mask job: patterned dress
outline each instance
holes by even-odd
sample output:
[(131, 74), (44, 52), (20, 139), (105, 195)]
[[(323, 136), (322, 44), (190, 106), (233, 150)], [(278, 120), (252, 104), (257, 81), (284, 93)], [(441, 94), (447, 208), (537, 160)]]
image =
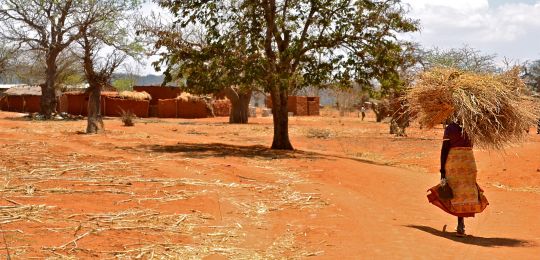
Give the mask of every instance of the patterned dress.
[[(453, 126), (449, 126), (445, 132), (445, 139), (450, 140), (451, 146), (445, 165), (447, 184), (452, 189), (454, 197), (450, 200), (441, 200), (437, 192), (438, 185), (429, 189), (430, 193), (427, 195), (429, 202), (442, 209), (448, 213), (460, 217), (474, 217), (475, 214), (483, 211), (489, 203), (483, 194), (483, 190), (476, 184), (477, 169), (473, 152), (472, 147), (465, 134), (461, 133), (456, 136), (452, 129)], [(455, 138), (462, 138), (462, 140), (458, 140)]]

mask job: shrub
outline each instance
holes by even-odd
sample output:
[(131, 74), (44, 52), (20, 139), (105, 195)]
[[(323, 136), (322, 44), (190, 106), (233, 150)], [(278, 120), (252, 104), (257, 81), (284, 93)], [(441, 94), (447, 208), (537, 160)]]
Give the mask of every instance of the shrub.
[(324, 129), (311, 128), (307, 130), (307, 134), (305, 135), (309, 138), (312, 138), (327, 139), (331, 136), (331, 134), (330, 130)]
[(129, 110), (127, 111), (121, 110), (121, 116), (120, 116), (122, 123), (123, 121), (124, 126), (134, 126), (134, 120), (136, 117), (136, 116), (133, 112)]

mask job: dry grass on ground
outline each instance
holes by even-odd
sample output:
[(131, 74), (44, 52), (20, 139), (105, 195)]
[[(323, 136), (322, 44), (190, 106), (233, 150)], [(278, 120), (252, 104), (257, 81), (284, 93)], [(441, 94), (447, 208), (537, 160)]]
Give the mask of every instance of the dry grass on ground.
[[(137, 128), (125, 128), (117, 119), (105, 120), (106, 134), (90, 136), (77, 134), (86, 122), (43, 122), (14, 119), (15, 114), (0, 112), (0, 193), (0, 222), (7, 249), (14, 259), (42, 258), (61, 259), (83, 258), (120, 259), (200, 259), (207, 256), (220, 256), (232, 259), (258, 259), (348, 256), (348, 249), (342, 247), (335, 234), (347, 234), (348, 230), (336, 230), (343, 219), (348, 219), (358, 204), (351, 199), (349, 206), (338, 205), (336, 194), (351, 190), (345, 187), (331, 188), (330, 180), (356, 175), (348, 166), (360, 172), (368, 165), (407, 168), (429, 179), (436, 168), (441, 129), (426, 132), (417, 128), (409, 129), (409, 138), (398, 138), (388, 134), (388, 126), (352, 117), (340, 117), (328, 111), (325, 117), (292, 117), (290, 132), (293, 143), (299, 150), (292, 152), (272, 151), (267, 149), (272, 135), (271, 118), (256, 118), (247, 125), (229, 125), (226, 118), (191, 120), (173, 120), (137, 119)], [(493, 173), (482, 178), (482, 183), (505, 192), (539, 192), (540, 179), (508, 180)], [(351, 226), (355, 234), (362, 234), (357, 226)], [(536, 162), (527, 162), (522, 167), (530, 167)], [(349, 237), (351, 243), (361, 243), (353, 238)], [(373, 199), (375, 195), (363, 194)]]

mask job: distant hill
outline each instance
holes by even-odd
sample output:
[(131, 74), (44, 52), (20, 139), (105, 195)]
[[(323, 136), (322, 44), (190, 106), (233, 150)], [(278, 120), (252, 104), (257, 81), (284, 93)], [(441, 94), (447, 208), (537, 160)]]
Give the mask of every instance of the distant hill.
[(159, 75), (149, 74), (144, 76), (140, 75), (133, 75), (121, 73), (119, 73), (113, 75), (113, 80), (115, 79), (130, 78), (135, 78), (135, 85), (141, 86), (150, 85), (161, 85), (163, 81), (164, 77), (163, 75)]
[[(145, 75), (133, 75), (121, 73), (118, 73), (113, 75), (112, 80), (118, 79), (135, 78), (135, 85), (161, 85), (163, 81), (164, 77), (163, 75), (155, 75), (151, 74)], [(17, 84), (21, 83), (19, 81), (9, 77), (0, 78), (0, 84)]]

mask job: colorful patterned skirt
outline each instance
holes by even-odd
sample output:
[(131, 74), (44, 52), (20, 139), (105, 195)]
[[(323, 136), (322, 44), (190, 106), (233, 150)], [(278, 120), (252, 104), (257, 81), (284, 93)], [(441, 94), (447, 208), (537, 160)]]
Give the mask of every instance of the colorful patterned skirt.
[(483, 190), (479, 187), (476, 181), (477, 170), (473, 152), (471, 148), (462, 147), (450, 148), (446, 164), (446, 176), (447, 182), (453, 192), (453, 199), (449, 200), (441, 200), (437, 192), (438, 185), (429, 189), (430, 193), (427, 195), (429, 202), (440, 208), (446, 212), (455, 216), (462, 217), (474, 217), (475, 214), (483, 211), (489, 203), (483, 194)]

